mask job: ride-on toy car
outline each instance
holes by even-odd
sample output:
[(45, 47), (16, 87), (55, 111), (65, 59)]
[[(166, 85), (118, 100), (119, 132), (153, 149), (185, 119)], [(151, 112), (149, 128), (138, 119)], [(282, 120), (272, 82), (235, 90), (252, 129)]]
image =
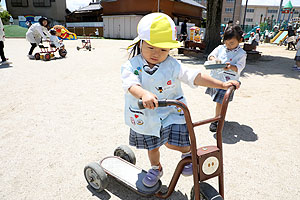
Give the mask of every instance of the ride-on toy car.
[(67, 54), (67, 53), (66, 49), (62, 48), (56, 48), (56, 46), (52, 44), (48, 41), (49, 43), (49, 47), (45, 47), (44, 45), (39, 45), (40, 51), (34, 55), (35, 59), (38, 60), (43, 59), (41, 60), (50, 61), (54, 56), (54, 54), (57, 50), (62, 58), (65, 58)]
[[(173, 175), (166, 193), (159, 192), (162, 184), (160, 180), (155, 186), (149, 188), (144, 186), (142, 180), (147, 172), (140, 168), (135, 166), (136, 159), (132, 150), (128, 147), (123, 145), (117, 148), (114, 152), (114, 156), (107, 156), (98, 163), (94, 162), (87, 165), (84, 169), (84, 175), (89, 185), (98, 192), (100, 192), (105, 189), (108, 183), (107, 175), (109, 175), (140, 194), (146, 196), (151, 196), (153, 195), (163, 199), (167, 198), (172, 194), (183, 169), (185, 165), (192, 162), (193, 166), (193, 186), (191, 190), (191, 200), (224, 200), (224, 194), (223, 162), (222, 143), (222, 132), (230, 96), (236, 88), (232, 85), (227, 91), (224, 97), (220, 115), (216, 117), (193, 123), (187, 106), (181, 102), (176, 100), (167, 100), (159, 101), (159, 107), (176, 106), (183, 110), (190, 137), (191, 147), (191, 152), (192, 156), (180, 160)], [(217, 138), (217, 146), (204, 146), (197, 149), (194, 127), (210, 123), (218, 120), (218, 126), (216, 134)], [(218, 177), (218, 184), (219, 188), (218, 192), (209, 184), (204, 181), (214, 177)], [(139, 107), (143, 109), (143, 104), (139, 100)]]

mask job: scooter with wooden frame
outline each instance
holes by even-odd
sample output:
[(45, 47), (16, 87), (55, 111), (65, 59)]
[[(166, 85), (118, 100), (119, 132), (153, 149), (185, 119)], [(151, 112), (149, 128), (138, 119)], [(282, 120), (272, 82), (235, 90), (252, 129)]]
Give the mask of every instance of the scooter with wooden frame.
[[(87, 165), (84, 169), (84, 175), (86, 180), (91, 187), (98, 192), (100, 192), (106, 188), (108, 183), (108, 175), (112, 177), (137, 193), (144, 196), (155, 196), (164, 199), (168, 198), (173, 192), (183, 169), (186, 164), (192, 163), (193, 167), (193, 186), (191, 190), (191, 200), (224, 200), (224, 186), (223, 163), (222, 136), (222, 132), (229, 101), (229, 98), (235, 90), (235, 86), (230, 86), (226, 92), (223, 101), (221, 109), (221, 113), (219, 116), (196, 122), (192, 122), (189, 110), (185, 104), (177, 100), (159, 100), (159, 107), (175, 106), (183, 110), (190, 138), (191, 146), (191, 156), (180, 160), (176, 168), (167, 190), (164, 194), (160, 191), (162, 184), (159, 180), (157, 184), (150, 188), (143, 185), (142, 180), (145, 176), (147, 172), (139, 167), (135, 166), (136, 160), (134, 153), (130, 148), (124, 145), (118, 147), (114, 152), (114, 156), (109, 156), (104, 158), (98, 163), (94, 162)], [(210, 123), (218, 120), (218, 125), (216, 135), (216, 146), (204, 146), (197, 149), (196, 139), (194, 129), (195, 127)], [(212, 186), (204, 181), (215, 177), (218, 177), (218, 191)], [(138, 102), (140, 109), (144, 108), (141, 100)]]

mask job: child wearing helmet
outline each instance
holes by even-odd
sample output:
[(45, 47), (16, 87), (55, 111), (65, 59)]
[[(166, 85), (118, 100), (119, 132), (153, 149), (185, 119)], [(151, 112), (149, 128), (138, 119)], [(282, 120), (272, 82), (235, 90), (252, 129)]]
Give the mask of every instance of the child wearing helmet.
[[(158, 100), (165, 99), (176, 99), (186, 103), (186, 101), (181, 86), (181, 81), (194, 88), (200, 85), (225, 89), (232, 85), (239, 87), (239, 83), (235, 81), (231, 81), (224, 83), (200, 72), (199, 70), (192, 70), (185, 67), (178, 61), (169, 55), (170, 48), (180, 48), (180, 42), (176, 41), (176, 30), (174, 22), (168, 15), (161, 13), (152, 13), (143, 17), (140, 21), (137, 28), (138, 36), (131, 47), (133, 47), (133, 57), (124, 64), (121, 69), (122, 86), (125, 91), (125, 122), (130, 128), (130, 133), (129, 144), (139, 149), (147, 149), (151, 167), (142, 181), (145, 186), (150, 187), (154, 186), (163, 174), (162, 166), (160, 162), (160, 146), (164, 145), (169, 148), (182, 153), (181, 159), (191, 155), (189, 136), (184, 116), (181, 110), (173, 106), (158, 108)], [(184, 167), (182, 174), (186, 176), (192, 175), (192, 164), (190, 163)], [(138, 99), (142, 99), (145, 109), (139, 109), (137, 103)]]
[(28, 58), (30, 59), (34, 59), (34, 57), (32, 54), (35, 48), (40, 42), (41, 44), (42, 39), (45, 40), (47, 39), (47, 36), (50, 37), (50, 35), (47, 28), (48, 24), (48, 22), (47, 18), (43, 17), (39, 19), (39, 23), (34, 23), (36, 24), (31, 25), (26, 34), (26, 40), (30, 42), (31, 46), (30, 50), (28, 54)]
[[(224, 36), (224, 45), (220, 45), (211, 52), (208, 56), (208, 60), (219, 60), (227, 66), (223, 69), (215, 69), (211, 71), (211, 76), (215, 78), (224, 82), (231, 80), (239, 80), (240, 75), (241, 71), (245, 68), (247, 55), (245, 51), (238, 45), (242, 40), (243, 32), (239, 26), (233, 26), (225, 31)], [(210, 95), (215, 103), (216, 102), (215, 116), (219, 116), (221, 112), (221, 108), (223, 99), (226, 92), (226, 90), (208, 87), (205, 93)], [(218, 124), (217, 122), (212, 122), (209, 128), (211, 132), (216, 132)], [(228, 101), (232, 101), (233, 96), (232, 95)]]

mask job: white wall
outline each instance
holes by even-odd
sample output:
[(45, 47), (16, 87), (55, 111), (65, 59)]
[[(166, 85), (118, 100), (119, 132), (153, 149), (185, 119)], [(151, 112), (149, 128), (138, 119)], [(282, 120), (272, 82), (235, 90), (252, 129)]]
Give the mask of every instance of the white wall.
[(118, 16), (103, 16), (103, 25), (104, 37), (107, 38), (132, 39), (134, 39), (137, 35), (137, 27), (138, 23), (143, 16), (137, 15), (122, 15)]

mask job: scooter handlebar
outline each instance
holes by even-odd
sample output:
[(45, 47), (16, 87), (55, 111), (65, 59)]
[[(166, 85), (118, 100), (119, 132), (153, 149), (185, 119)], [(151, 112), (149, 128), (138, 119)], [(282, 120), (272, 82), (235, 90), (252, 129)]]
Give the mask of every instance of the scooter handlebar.
[[(167, 101), (168, 100), (158, 100), (158, 107), (164, 107), (168, 106)], [(144, 108), (142, 100), (138, 100), (138, 105), (140, 109), (145, 109), (145, 106)]]

